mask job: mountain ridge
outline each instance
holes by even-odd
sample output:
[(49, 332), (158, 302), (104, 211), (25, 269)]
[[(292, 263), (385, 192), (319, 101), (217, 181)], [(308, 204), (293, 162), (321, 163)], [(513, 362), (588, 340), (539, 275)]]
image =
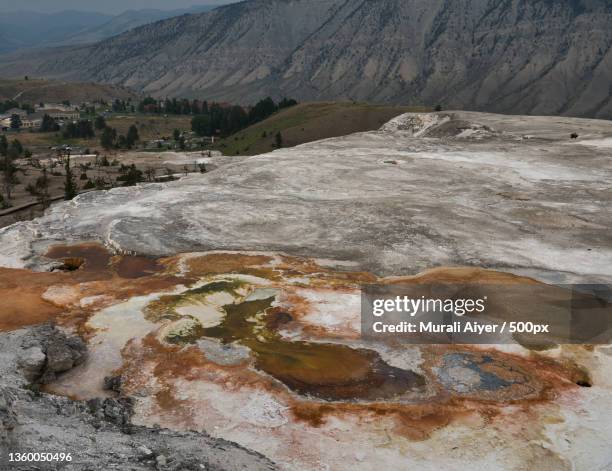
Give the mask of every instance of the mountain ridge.
[(306, 0), (251, 0), (219, 7), (211, 12), (179, 16), (143, 26), (92, 45), (0, 58), (0, 67), (14, 76), (26, 74), (73, 80), (92, 80), (122, 85), (156, 96), (181, 96), (250, 103), (265, 96), (291, 96), (301, 100), (361, 100), (384, 103), (425, 105), (527, 114), (552, 114), (612, 118), (611, 90), (612, 76), (612, 5), (603, 0), (457, 0), (317, 0), (316, 5)]

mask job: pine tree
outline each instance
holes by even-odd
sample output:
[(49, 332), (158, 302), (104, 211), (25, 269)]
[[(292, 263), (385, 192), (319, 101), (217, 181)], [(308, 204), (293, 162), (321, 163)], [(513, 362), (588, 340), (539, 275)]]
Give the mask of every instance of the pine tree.
[(36, 184), (36, 188), (38, 192), (38, 199), (42, 206), (43, 210), (49, 207), (50, 201), (50, 197), (48, 191), (48, 184), (49, 184), (46, 166), (42, 166), (42, 175), (37, 179)]
[(94, 125), (95, 129), (100, 130), (104, 130), (102, 129), (106, 128), (106, 122), (104, 117), (100, 115), (95, 118)]
[(13, 114), (10, 119), (10, 125), (11, 129), (17, 130), (21, 128), (22, 124), (21, 117), (17, 114)]
[(277, 148), (281, 148), (283, 145), (283, 140), (281, 132), (279, 130), (275, 136), (275, 143)]
[(107, 127), (103, 130), (100, 140), (102, 147), (106, 149), (109, 149), (113, 147), (115, 143), (116, 136), (116, 132), (113, 128)]
[(128, 131), (126, 138), (128, 147), (132, 147), (138, 140), (139, 142), (139, 135), (137, 127), (135, 125), (131, 125)]
[(212, 134), (210, 117), (207, 115), (200, 115), (194, 117), (191, 122), (191, 129), (199, 136), (207, 136)]
[(24, 150), (23, 146), (19, 140), (18, 139), (14, 139), (11, 143), (8, 149), (9, 153), (12, 153), (14, 158), (17, 158), (23, 154)]
[(13, 159), (14, 155), (13, 146), (9, 147), (8, 142), (5, 136), (0, 136), (0, 147), (1, 169), (3, 174), (3, 178), (5, 198), (4, 206), (8, 204), (11, 198), (11, 193), (14, 177), (14, 170)]
[(70, 157), (68, 156), (66, 160), (65, 167), (66, 177), (65, 175), (64, 192), (64, 200), (70, 200), (77, 196), (78, 190), (75, 178), (70, 167)]
[(59, 127), (55, 120), (52, 118), (47, 114), (46, 113), (43, 117), (42, 122), (40, 128), (40, 132), (47, 132), (58, 131)]

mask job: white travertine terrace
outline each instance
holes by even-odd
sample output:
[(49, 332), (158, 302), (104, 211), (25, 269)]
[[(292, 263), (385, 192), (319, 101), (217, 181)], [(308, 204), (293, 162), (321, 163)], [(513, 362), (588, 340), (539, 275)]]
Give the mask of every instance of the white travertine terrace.
[[(256, 251), (287, 254), (312, 258), (343, 270), (365, 270), (384, 276), (414, 274), (436, 266), (476, 266), (523, 274), (548, 282), (612, 282), (612, 152), (607, 144), (612, 138), (612, 122), (566, 118), (507, 116), (462, 112), (401, 115), (377, 131), (324, 140), (249, 158), (238, 158), (205, 175), (192, 175), (168, 184), (153, 184), (89, 193), (51, 208), (44, 217), (0, 229), (0, 266), (44, 269), (49, 261), (42, 256), (50, 244), (96, 240), (119, 252), (159, 256), (216, 250)], [(495, 422), (473, 413), (438, 428), (419, 442), (396, 432), (391, 416), (333, 412), (317, 427), (294, 418), (289, 410), (292, 392), (262, 387), (266, 374), (240, 385), (236, 375), (194, 366), (190, 378), (169, 375), (172, 389), (189, 415), (189, 425), (174, 410), (161, 412), (154, 394), (160, 387), (153, 372), (158, 357), (144, 358), (138, 342), (159, 328), (162, 334), (187, 332), (192, 325), (173, 323), (159, 327), (142, 316), (145, 303), (167, 292), (127, 299), (98, 311), (89, 320), (89, 327), (99, 330), (90, 345), (93, 360), (65, 375), (54, 387), (64, 394), (96, 395), (103, 377), (120, 365), (123, 353), (131, 346), (138, 390), (134, 423), (179, 429), (194, 427), (267, 455), (283, 469), (465, 469), (467, 462), (472, 469), (608, 469), (612, 461), (609, 446), (612, 436), (609, 412), (612, 408), (612, 349), (603, 345), (590, 350), (565, 345), (540, 354), (560, 361), (569, 360), (588, 370), (593, 387), (567, 390), (551, 401), (525, 408), (509, 402), (497, 404)], [(239, 276), (255, 289), (248, 300), (278, 292), (278, 303), (291, 307), (289, 292), (309, 306), (300, 314), (304, 329), (281, 331), (285, 339), (335, 342), (359, 348), (374, 348), (393, 367), (419, 370), (426, 356), (436, 357), (419, 346), (399, 349), (369, 345), (359, 339), (359, 291), (356, 283), (342, 290), (308, 284), (318, 273), (305, 276), (291, 275), (276, 283), (248, 274)], [(194, 317), (208, 326), (218, 324), (223, 307), (233, 298), (226, 292), (176, 308), (177, 314)], [(197, 344), (212, 363), (232, 366), (250, 358), (249, 349), (241, 344), (226, 349), (215, 340), (203, 337)], [(86, 307), (105, 300), (103, 295), (78, 299), (78, 290), (55, 285), (44, 292), (56, 304), (69, 303)], [(542, 358), (515, 344), (489, 349), (530, 360)], [(187, 261), (199, 254), (183, 255), (178, 271), (187, 270)], [(463, 380), (480, 380), (462, 367)], [(537, 362), (531, 373), (539, 374)]]
[[(438, 265), (472, 265), (515, 271), (548, 281), (612, 281), (612, 220), (611, 201), (612, 161), (609, 147), (600, 145), (612, 137), (612, 122), (569, 118), (506, 116), (477, 113), (455, 112), (434, 114), (411, 114), (399, 116), (379, 130), (325, 140), (235, 161), (207, 174), (189, 176), (168, 184), (152, 184), (85, 194), (70, 202), (55, 205), (45, 217), (0, 230), (1, 266), (37, 266), (37, 257), (51, 241), (97, 240), (118, 251), (155, 255), (221, 249), (282, 251), (290, 254), (349, 261), (381, 275), (413, 273)], [(579, 133), (579, 140), (569, 139), (572, 132)]]

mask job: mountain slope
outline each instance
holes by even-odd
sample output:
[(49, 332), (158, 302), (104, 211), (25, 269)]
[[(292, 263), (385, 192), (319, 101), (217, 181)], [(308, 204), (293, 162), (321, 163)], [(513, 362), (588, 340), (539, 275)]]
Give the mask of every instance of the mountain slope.
[(7, 34), (2, 31), (0, 31), (0, 54), (1, 54), (12, 51), (13, 50), (18, 46), (9, 38)]
[(345, 99), (408, 104), (422, 104), (506, 112), (612, 117), (611, 89), (612, 77), (612, 3), (602, 0), (319, 0), (315, 3), (309, 0), (251, 0), (219, 8), (209, 13), (182, 16), (146, 25), (91, 46), (61, 49), (34, 54), (6, 56), (0, 60), (2, 69), (13, 75), (27, 74), (123, 84), (157, 96), (178, 95), (248, 103), (267, 95), (289, 95), (301, 100)]
[(176, 16), (187, 14), (204, 12), (212, 10), (216, 6), (208, 5), (203, 5), (185, 9), (169, 10), (146, 9), (140, 10), (128, 10), (112, 18), (108, 21), (98, 26), (86, 29), (64, 39), (61, 44), (76, 44), (91, 43), (111, 37), (140, 26)]
[(252, 125), (221, 141), (218, 145), (219, 149), (226, 155), (255, 155), (272, 151), (276, 146), (275, 139), (276, 133), (281, 132), (283, 147), (292, 147), (309, 142), (361, 132), (377, 130), (385, 123), (397, 116), (407, 112), (422, 111), (417, 108), (401, 106), (372, 105), (368, 104), (351, 102), (316, 102), (314, 103), (302, 103), (283, 110), (262, 121)]
[(90, 102), (102, 99), (106, 101), (112, 101), (116, 99), (121, 99), (125, 100), (129, 98), (136, 100), (138, 96), (132, 91), (123, 87), (94, 83), (77, 83), (58, 81), (36, 80), (14, 80), (0, 79), (0, 101), (15, 99), (20, 103), (37, 104), (41, 102), (46, 103), (60, 103), (67, 100), (73, 103)]

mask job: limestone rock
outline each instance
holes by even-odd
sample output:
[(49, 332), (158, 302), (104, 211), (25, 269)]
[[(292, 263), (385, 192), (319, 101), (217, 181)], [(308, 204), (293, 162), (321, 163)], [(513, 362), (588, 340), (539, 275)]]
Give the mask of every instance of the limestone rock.
[(69, 337), (57, 330), (47, 339), (44, 346), (44, 350), (46, 357), (46, 363), (44, 373), (41, 379), (41, 383), (47, 383), (54, 380), (57, 374), (67, 371), (80, 364), (85, 360), (87, 350), (85, 344), (78, 337)]
[(33, 346), (21, 352), (18, 358), (18, 365), (26, 379), (31, 382), (35, 381), (41, 376), (46, 360), (46, 355), (39, 346)]

